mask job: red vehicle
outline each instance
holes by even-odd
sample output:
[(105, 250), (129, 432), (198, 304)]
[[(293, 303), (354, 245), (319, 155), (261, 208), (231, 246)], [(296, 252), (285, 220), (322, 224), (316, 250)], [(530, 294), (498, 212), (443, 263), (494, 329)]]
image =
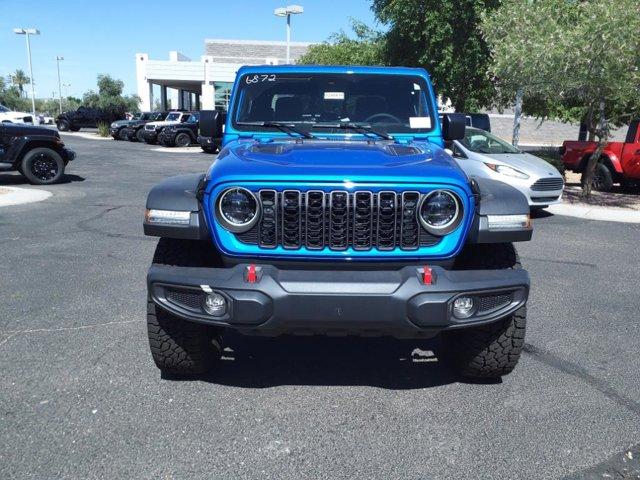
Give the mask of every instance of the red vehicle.
[[(623, 185), (636, 185), (640, 183), (640, 120), (631, 122), (624, 142), (611, 142), (606, 144), (595, 172), (593, 183), (593, 189), (600, 191), (610, 191), (614, 183), (619, 183)], [(596, 141), (564, 141), (562, 148), (562, 160), (566, 169), (579, 173), (583, 172), (589, 158), (598, 145)]]

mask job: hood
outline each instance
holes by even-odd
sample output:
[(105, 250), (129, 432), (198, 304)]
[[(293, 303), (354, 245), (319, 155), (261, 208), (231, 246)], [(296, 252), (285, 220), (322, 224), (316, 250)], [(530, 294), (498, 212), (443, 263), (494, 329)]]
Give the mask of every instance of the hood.
[(513, 167), (526, 173), (542, 176), (561, 176), (557, 169), (552, 165), (544, 160), (528, 153), (519, 153), (517, 154), (480, 154), (483, 156), (498, 163), (502, 163)]
[(10, 134), (16, 136), (28, 135), (35, 136), (45, 136), (60, 137), (57, 131), (53, 129), (45, 127), (35, 126), (20, 124), (3, 123), (2, 127), (10, 129)]
[(0, 113), (0, 117), (4, 120), (22, 120), (24, 117), (29, 116), (27, 117), (32, 117), (31, 113), (22, 112), (10, 111), (11, 112), (6, 112)]
[(409, 144), (399, 144), (392, 142), (384, 142), (318, 140), (292, 140), (262, 142), (254, 140), (232, 142), (225, 146), (211, 167), (208, 176), (217, 183), (250, 181), (339, 182), (415, 183), (421, 181), (446, 184), (467, 185), (469, 180), (451, 157), (439, 147), (428, 143), (416, 142)]
[(128, 126), (133, 124), (139, 120), (118, 120), (113, 122), (110, 124), (116, 127), (124, 126)]
[(152, 125), (155, 127), (163, 127), (169, 125), (178, 124), (181, 122), (177, 121), (156, 121), (152, 122), (147, 122), (146, 125)]

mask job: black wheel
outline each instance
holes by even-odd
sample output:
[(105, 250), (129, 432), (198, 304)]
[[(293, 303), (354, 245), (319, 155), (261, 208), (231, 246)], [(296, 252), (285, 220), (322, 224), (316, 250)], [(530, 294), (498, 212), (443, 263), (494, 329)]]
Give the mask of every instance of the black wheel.
[[(147, 328), (151, 354), (156, 365), (162, 372), (173, 375), (188, 376), (204, 374), (212, 368), (221, 355), (220, 338), (220, 331), (209, 326), (190, 322), (175, 317), (158, 306), (148, 297), (147, 304)], [(181, 266), (208, 266), (216, 264), (211, 247), (204, 242), (160, 238), (153, 259), (154, 264)]]
[[(598, 163), (596, 167), (592, 181), (592, 189), (596, 191), (604, 192), (608, 192), (612, 190), (613, 184), (613, 175), (610, 169), (603, 163)], [(583, 171), (581, 182), (584, 178), (585, 173)]]
[(58, 182), (64, 173), (65, 164), (60, 155), (52, 149), (42, 147), (29, 150), (22, 160), (20, 167), (21, 171), (30, 183), (39, 185), (52, 184)]
[(175, 139), (175, 145), (178, 147), (185, 147), (190, 146), (192, 142), (190, 137), (189, 134), (182, 132), (177, 135)]
[(144, 129), (138, 129), (135, 134), (131, 136), (131, 141), (136, 141), (136, 140), (141, 143), (144, 143), (143, 130)]
[(124, 129), (119, 130), (118, 135), (118, 139), (125, 141), (128, 140), (128, 133), (127, 129), (122, 128)]
[[(506, 318), (490, 324), (456, 331), (445, 332), (444, 339), (447, 348), (446, 355), (462, 376), (476, 378), (498, 378), (511, 372), (517, 364), (524, 346), (526, 326), (526, 304)], [(496, 269), (522, 269), (518, 255), (512, 244), (483, 244), (468, 246), (456, 260), (455, 268), (461, 270)]]
[(64, 120), (59, 120), (57, 123), (57, 127), (59, 131), (63, 131), (65, 132), (70, 130), (70, 125), (68, 121)]
[(157, 140), (155, 139), (144, 139), (144, 141), (146, 144), (153, 145), (157, 144)]

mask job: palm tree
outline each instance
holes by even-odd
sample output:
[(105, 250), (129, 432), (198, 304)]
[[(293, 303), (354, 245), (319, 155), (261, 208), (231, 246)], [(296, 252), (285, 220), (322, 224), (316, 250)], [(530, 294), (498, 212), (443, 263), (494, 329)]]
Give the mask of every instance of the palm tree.
[(28, 76), (26, 76), (25, 72), (19, 69), (11, 76), (11, 81), (13, 85), (14, 85), (18, 88), (21, 98), (24, 93), (24, 85), (29, 84), (30, 80)]

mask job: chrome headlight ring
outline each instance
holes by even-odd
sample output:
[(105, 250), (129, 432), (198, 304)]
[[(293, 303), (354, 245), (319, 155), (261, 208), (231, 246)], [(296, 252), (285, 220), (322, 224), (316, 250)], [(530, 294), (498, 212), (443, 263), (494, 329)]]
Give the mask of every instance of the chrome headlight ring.
[[(455, 230), (461, 223), (463, 216), (463, 210), (462, 203), (458, 195), (448, 190), (437, 189), (422, 196), (416, 212), (417, 218), (423, 228), (432, 235), (441, 236), (448, 234)], [(445, 223), (436, 225), (428, 221), (423, 214), (424, 207), (428, 206), (428, 202), (437, 195), (445, 195), (452, 201), (455, 208), (454, 212)]]
[[(247, 189), (242, 187), (230, 187), (221, 192), (216, 200), (216, 205), (215, 209), (217, 221), (227, 230), (233, 233), (243, 233), (249, 230), (259, 221), (261, 214), (261, 210), (260, 203), (254, 193)], [(246, 197), (251, 205), (252, 202), (253, 213), (249, 218), (242, 222), (234, 222), (231, 218), (230, 212), (224, 212), (223, 203), (227, 195), (235, 194), (246, 195)]]

